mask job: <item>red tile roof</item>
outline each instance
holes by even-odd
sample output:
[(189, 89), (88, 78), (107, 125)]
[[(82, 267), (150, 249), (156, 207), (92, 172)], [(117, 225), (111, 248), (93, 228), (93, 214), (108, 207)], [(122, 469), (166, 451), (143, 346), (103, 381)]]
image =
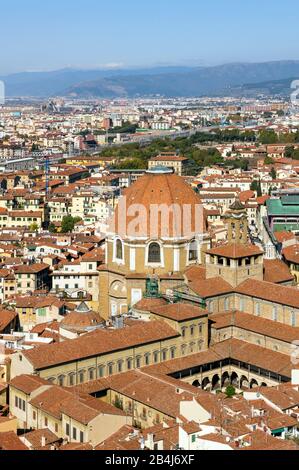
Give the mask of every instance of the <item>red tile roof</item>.
[(256, 255), (260, 255), (264, 252), (261, 249), (254, 245), (245, 245), (233, 243), (217, 247), (216, 247), (206, 251), (207, 254), (216, 255), (236, 259)]
[(22, 352), (23, 354), (33, 365), (36, 369), (40, 369), (89, 357), (93, 357), (115, 351), (129, 348), (137, 345), (150, 343), (176, 337), (180, 334), (163, 321), (156, 321), (146, 323), (146, 329), (143, 322), (134, 324), (135, 325), (116, 330), (98, 330), (73, 340), (67, 340), (61, 343), (39, 347), (34, 349)]

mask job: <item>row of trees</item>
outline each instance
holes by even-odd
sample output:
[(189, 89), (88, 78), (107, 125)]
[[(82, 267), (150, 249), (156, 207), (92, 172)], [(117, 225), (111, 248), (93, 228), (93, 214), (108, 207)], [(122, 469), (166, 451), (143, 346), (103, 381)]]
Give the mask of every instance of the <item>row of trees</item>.
[[(246, 131), (238, 129), (229, 130), (225, 129), (223, 130), (219, 129), (212, 132), (199, 132), (189, 137), (181, 137), (173, 140), (169, 138), (162, 139), (158, 139), (143, 147), (139, 143), (127, 144), (117, 147), (107, 148), (102, 151), (102, 156), (113, 156), (117, 157), (119, 162), (115, 168), (122, 169), (128, 168), (135, 169), (146, 169), (150, 158), (157, 155), (161, 152), (176, 152), (184, 155), (192, 162), (199, 167), (204, 167), (219, 163), (226, 164), (217, 149), (211, 146), (215, 143), (251, 142), (256, 144), (260, 143), (265, 144), (274, 144), (280, 142), (299, 142), (299, 132), (290, 134), (283, 134), (279, 137), (274, 130), (267, 130), (261, 131), (258, 135), (252, 131)], [(239, 167), (245, 170), (248, 168), (248, 160), (238, 158), (234, 161), (229, 161), (226, 165), (231, 165), (235, 167)], [(299, 151), (291, 146), (287, 148), (287, 156), (294, 158), (299, 159)], [(210, 148), (199, 148), (200, 144), (210, 146)]]

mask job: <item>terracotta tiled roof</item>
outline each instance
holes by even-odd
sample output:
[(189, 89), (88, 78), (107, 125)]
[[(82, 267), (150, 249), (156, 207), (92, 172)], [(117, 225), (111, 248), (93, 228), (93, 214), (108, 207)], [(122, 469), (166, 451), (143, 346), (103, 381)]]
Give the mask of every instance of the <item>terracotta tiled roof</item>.
[(193, 305), (184, 303), (172, 303), (174, 304), (169, 304), (158, 307), (151, 308), (151, 313), (153, 313), (166, 318), (180, 322), (181, 321), (185, 321), (189, 319), (193, 319), (202, 317), (206, 317), (208, 315), (208, 311), (202, 309)]
[(26, 394), (29, 394), (36, 390), (45, 385), (50, 385), (50, 383), (44, 379), (40, 378), (39, 376), (27, 375), (20, 375), (15, 377), (10, 381), (10, 385)]
[(201, 297), (205, 298), (212, 297), (232, 292), (233, 290), (232, 286), (221, 277), (212, 278), (203, 280), (197, 280), (191, 281), (188, 285), (192, 291)]
[(197, 388), (178, 380), (156, 374), (147, 374), (139, 370), (135, 370), (109, 377), (110, 388), (128, 397), (152, 407), (154, 409), (174, 418), (180, 413), (180, 402), (193, 400), (196, 396), (207, 392), (202, 392)]
[(256, 450), (269, 450), (273, 451), (282, 450), (298, 450), (299, 446), (294, 442), (290, 440), (278, 439), (278, 438), (259, 430), (256, 430), (250, 434), (250, 438), (249, 441), (250, 445), (243, 447), (237, 450), (245, 451)]
[(149, 311), (153, 308), (159, 306), (166, 305), (167, 303), (167, 301), (165, 299), (161, 298), (142, 298), (141, 300), (134, 305), (134, 309), (142, 311)]
[(83, 328), (94, 327), (106, 321), (100, 317), (97, 313), (92, 311), (81, 313), (75, 310), (65, 316), (61, 323), (61, 327), (74, 328)]
[(28, 448), (21, 441), (17, 435), (13, 432), (1, 432), (0, 435), (0, 450), (9, 451), (21, 451), (28, 450)]
[(87, 443), (79, 443), (71, 442), (73, 443), (69, 443), (65, 444), (59, 448), (59, 450), (64, 451), (89, 451), (93, 450), (91, 444)]
[(42, 447), (42, 438), (45, 438), (45, 445), (47, 445), (52, 444), (57, 442), (61, 439), (46, 427), (45, 429), (41, 429), (35, 430), (25, 434), (23, 437), (28, 441), (30, 445), (33, 449), (37, 449), (41, 447)]
[(286, 390), (279, 386), (275, 387), (259, 387), (258, 391), (262, 397), (268, 400), (278, 407), (282, 410), (285, 410), (299, 406), (299, 394), (296, 390), (292, 389), (288, 393), (288, 389)]
[(206, 270), (205, 266), (202, 266), (197, 265), (189, 267), (185, 270), (185, 275), (187, 279), (189, 282), (194, 281), (202, 280), (206, 279)]
[(155, 372), (163, 374), (171, 374), (191, 368), (231, 357), (242, 362), (254, 365), (276, 373), (279, 373), (287, 377), (291, 377), (291, 372), (292, 366), (289, 355), (270, 350), (266, 348), (243, 341), (232, 338), (211, 346), (208, 350), (197, 353), (180, 358), (174, 359), (158, 364), (145, 367), (144, 370), (150, 372), (151, 374)]
[(299, 338), (299, 327), (295, 327), (253, 315), (243, 312), (235, 311), (237, 312), (229, 311), (231, 312), (218, 313), (211, 315), (210, 319), (212, 323), (211, 327), (217, 330), (228, 327), (233, 325), (244, 330), (250, 331), (273, 338), (290, 343)]
[[(135, 439), (128, 439), (129, 434), (132, 436), (135, 430), (132, 426), (126, 425), (121, 427), (118, 431), (114, 433), (98, 445), (96, 446), (95, 450), (111, 450), (115, 451), (124, 450), (132, 450), (140, 448), (140, 445), (138, 441), (138, 434)], [(133, 443), (133, 448), (131, 447)]]
[(291, 240), (295, 240), (295, 236), (293, 232), (285, 231), (279, 231), (281, 232), (276, 231), (275, 233), (274, 231), (274, 235), (277, 241), (281, 243)]
[(299, 291), (297, 288), (293, 287), (279, 285), (268, 282), (252, 279), (248, 279), (241, 284), (234, 290), (238, 293), (253, 297), (259, 298), (265, 300), (272, 302), (290, 306), (290, 307), (299, 308)]
[[(264, 265), (264, 281), (275, 283), (281, 283), (295, 280), (294, 277), (290, 272), (288, 266), (282, 261), (278, 259), (264, 259), (263, 263)], [(299, 262), (299, 255), (298, 260)]]
[(282, 253), (284, 257), (287, 261), (295, 264), (299, 264), (299, 244), (295, 244), (295, 245), (290, 246), (283, 249)]
[(17, 316), (17, 314), (14, 310), (10, 310), (0, 309), (0, 332), (1, 332), (7, 328), (10, 324)]
[(44, 270), (49, 268), (49, 265), (44, 263), (35, 263), (37, 264), (26, 265), (16, 266), (13, 268), (16, 274), (35, 274), (40, 272)]
[(24, 356), (33, 364), (36, 369), (40, 369), (60, 364), (70, 362), (82, 358), (92, 357), (110, 352), (124, 349), (139, 344), (147, 344), (169, 338), (177, 337), (178, 333), (163, 321), (155, 321), (147, 323), (145, 328), (143, 323), (117, 330), (99, 330), (85, 335), (77, 339), (68, 340), (58, 344), (43, 346), (23, 352)]
[(236, 259), (254, 255), (259, 255), (263, 253), (261, 249), (254, 245), (248, 245), (250, 244), (245, 245), (233, 243), (217, 247), (211, 249), (206, 252), (208, 254), (221, 256)]
[(239, 200), (243, 203), (247, 202), (250, 198), (251, 199), (255, 197), (255, 192), (250, 190), (246, 191), (242, 191), (240, 194), (239, 192)]
[(98, 416), (102, 414), (125, 416), (125, 413), (121, 410), (105, 402), (89, 396), (90, 395), (76, 395), (74, 389), (68, 389), (59, 387), (54, 385), (35, 396), (31, 399), (30, 404), (37, 408), (38, 408), (58, 419), (61, 419), (62, 413), (81, 423), (86, 425)]

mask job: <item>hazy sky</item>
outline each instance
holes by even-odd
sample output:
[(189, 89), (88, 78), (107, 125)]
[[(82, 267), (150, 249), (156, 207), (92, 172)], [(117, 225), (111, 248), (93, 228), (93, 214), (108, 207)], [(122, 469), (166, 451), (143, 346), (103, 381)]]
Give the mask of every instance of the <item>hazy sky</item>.
[(7, 1), (1, 0), (0, 5), (0, 74), (19, 71), (50, 70), (67, 67), (93, 68), (107, 65), (138, 66), (164, 64), (209, 65), (234, 61), (256, 61), (290, 59), (299, 59), (298, 23), (299, 13), (299, 0), (149, 0), (145, 1), (139, 0), (13, 0)]

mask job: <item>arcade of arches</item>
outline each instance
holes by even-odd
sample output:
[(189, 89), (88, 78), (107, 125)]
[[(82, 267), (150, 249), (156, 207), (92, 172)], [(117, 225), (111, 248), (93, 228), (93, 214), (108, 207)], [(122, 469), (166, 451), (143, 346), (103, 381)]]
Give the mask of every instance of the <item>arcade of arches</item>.
[(214, 374), (211, 378), (205, 377), (201, 382), (197, 379), (192, 382), (192, 385), (202, 389), (206, 391), (213, 391), (226, 389), (224, 388), (232, 384), (237, 391), (242, 391), (262, 386), (268, 386), (267, 382), (252, 378), (248, 378), (247, 376), (239, 374), (239, 375), (235, 372), (230, 373), (224, 372), (220, 378), (219, 374)]

